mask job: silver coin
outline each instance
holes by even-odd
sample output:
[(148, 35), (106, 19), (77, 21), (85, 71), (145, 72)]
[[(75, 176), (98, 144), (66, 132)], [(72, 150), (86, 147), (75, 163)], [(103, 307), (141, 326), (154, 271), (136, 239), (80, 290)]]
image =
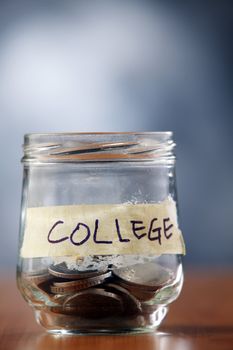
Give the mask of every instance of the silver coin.
[(159, 286), (160, 287), (166, 284), (171, 281), (173, 277), (173, 273), (169, 270), (155, 263), (146, 263), (142, 264), (138, 264), (130, 266), (125, 268), (113, 269), (113, 274), (125, 283), (137, 286), (137, 287), (153, 291), (157, 290)]
[(75, 270), (73, 269), (71, 270), (67, 268), (65, 263), (61, 263), (56, 265), (51, 265), (48, 269), (49, 273), (54, 276), (61, 278), (74, 280), (83, 279), (100, 275), (106, 272), (107, 270), (108, 269), (102, 270), (87, 270), (83, 271), (76, 269)]

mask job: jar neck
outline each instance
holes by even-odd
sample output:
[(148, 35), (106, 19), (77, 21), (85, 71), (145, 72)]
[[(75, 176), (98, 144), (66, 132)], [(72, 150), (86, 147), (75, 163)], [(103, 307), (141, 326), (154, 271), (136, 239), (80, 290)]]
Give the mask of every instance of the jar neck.
[(122, 161), (129, 162), (141, 162), (146, 161), (155, 163), (174, 164), (175, 160), (174, 150), (175, 144), (172, 138), (172, 132), (141, 132), (136, 133), (68, 133), (34, 134), (26, 134), (24, 140), (24, 156), (22, 160), (23, 163), (49, 163), (106, 162), (118, 162)]

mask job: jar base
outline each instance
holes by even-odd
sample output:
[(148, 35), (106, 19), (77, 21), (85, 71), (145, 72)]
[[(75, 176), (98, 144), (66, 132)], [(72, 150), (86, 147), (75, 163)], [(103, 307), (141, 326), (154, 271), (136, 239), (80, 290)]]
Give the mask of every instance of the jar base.
[(67, 315), (55, 313), (46, 310), (40, 309), (35, 310), (36, 321), (49, 332), (53, 334), (72, 335), (83, 335), (106, 334), (126, 334), (147, 333), (152, 332), (159, 326), (166, 315), (168, 310), (167, 306), (159, 306), (153, 313), (141, 315), (129, 316), (125, 317), (125, 316), (114, 318), (107, 317), (102, 319), (90, 319), (71, 315)]

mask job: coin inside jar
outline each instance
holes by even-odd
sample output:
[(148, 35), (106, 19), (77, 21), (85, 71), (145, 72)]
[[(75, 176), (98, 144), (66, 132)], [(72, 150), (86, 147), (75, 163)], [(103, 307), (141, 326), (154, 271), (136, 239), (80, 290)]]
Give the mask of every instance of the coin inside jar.
[(111, 272), (107, 272), (97, 276), (84, 279), (80, 279), (71, 281), (59, 282), (54, 282), (51, 286), (51, 292), (55, 294), (69, 294), (75, 292), (92, 287), (100, 284), (107, 278), (111, 276)]
[(36, 285), (40, 284), (41, 283), (46, 281), (51, 278), (51, 277), (47, 271), (44, 271), (46, 272), (35, 274), (24, 274), (23, 277), (27, 280)]
[(130, 266), (125, 268), (113, 269), (113, 274), (125, 283), (140, 288), (145, 289), (149, 291), (156, 291), (160, 287), (172, 280), (172, 272), (167, 269), (157, 264), (153, 263), (146, 263), (144, 264), (138, 264)]
[(66, 299), (63, 305), (63, 310), (68, 313), (77, 314), (80, 316), (89, 318), (90, 317), (95, 318), (110, 317), (114, 314), (120, 314), (123, 310), (122, 301), (120, 297), (116, 294), (111, 292), (108, 292), (101, 288), (97, 289), (98, 288), (93, 288), (75, 294), (71, 296)]
[(116, 293), (119, 293), (123, 301), (125, 312), (127, 309), (127, 314), (133, 314), (141, 311), (141, 305), (139, 301), (126, 289), (119, 285), (115, 283), (109, 283), (105, 285), (105, 288), (112, 290)]
[(66, 279), (72, 279), (70, 280), (79, 279), (85, 279), (91, 277), (97, 276), (102, 274), (106, 272), (107, 270), (108, 269), (96, 270), (87, 270), (69, 269), (67, 268), (65, 263), (61, 263), (56, 265), (51, 265), (48, 269), (49, 273), (54, 276)]
[(156, 291), (150, 291), (143, 288), (138, 288), (137, 286), (125, 283), (123, 282), (125, 281), (118, 280), (117, 282), (119, 285), (127, 290), (135, 297), (140, 301), (148, 301), (154, 298), (156, 293), (154, 292)]

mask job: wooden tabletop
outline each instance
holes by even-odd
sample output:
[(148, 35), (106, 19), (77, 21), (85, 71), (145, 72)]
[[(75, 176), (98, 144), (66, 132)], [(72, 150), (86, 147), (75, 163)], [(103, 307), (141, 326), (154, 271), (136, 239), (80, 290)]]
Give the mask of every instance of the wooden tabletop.
[(233, 270), (197, 272), (186, 271), (184, 287), (180, 298), (171, 305), (167, 317), (160, 328), (152, 334), (134, 335), (66, 336), (56, 336), (47, 334), (41, 327), (36, 324), (32, 310), (22, 298), (17, 290), (14, 275), (9, 273), (1, 274), (0, 285), (0, 350), (63, 350), (67, 349), (72, 350), (101, 350), (168, 350), (210, 350), (233, 350)]

